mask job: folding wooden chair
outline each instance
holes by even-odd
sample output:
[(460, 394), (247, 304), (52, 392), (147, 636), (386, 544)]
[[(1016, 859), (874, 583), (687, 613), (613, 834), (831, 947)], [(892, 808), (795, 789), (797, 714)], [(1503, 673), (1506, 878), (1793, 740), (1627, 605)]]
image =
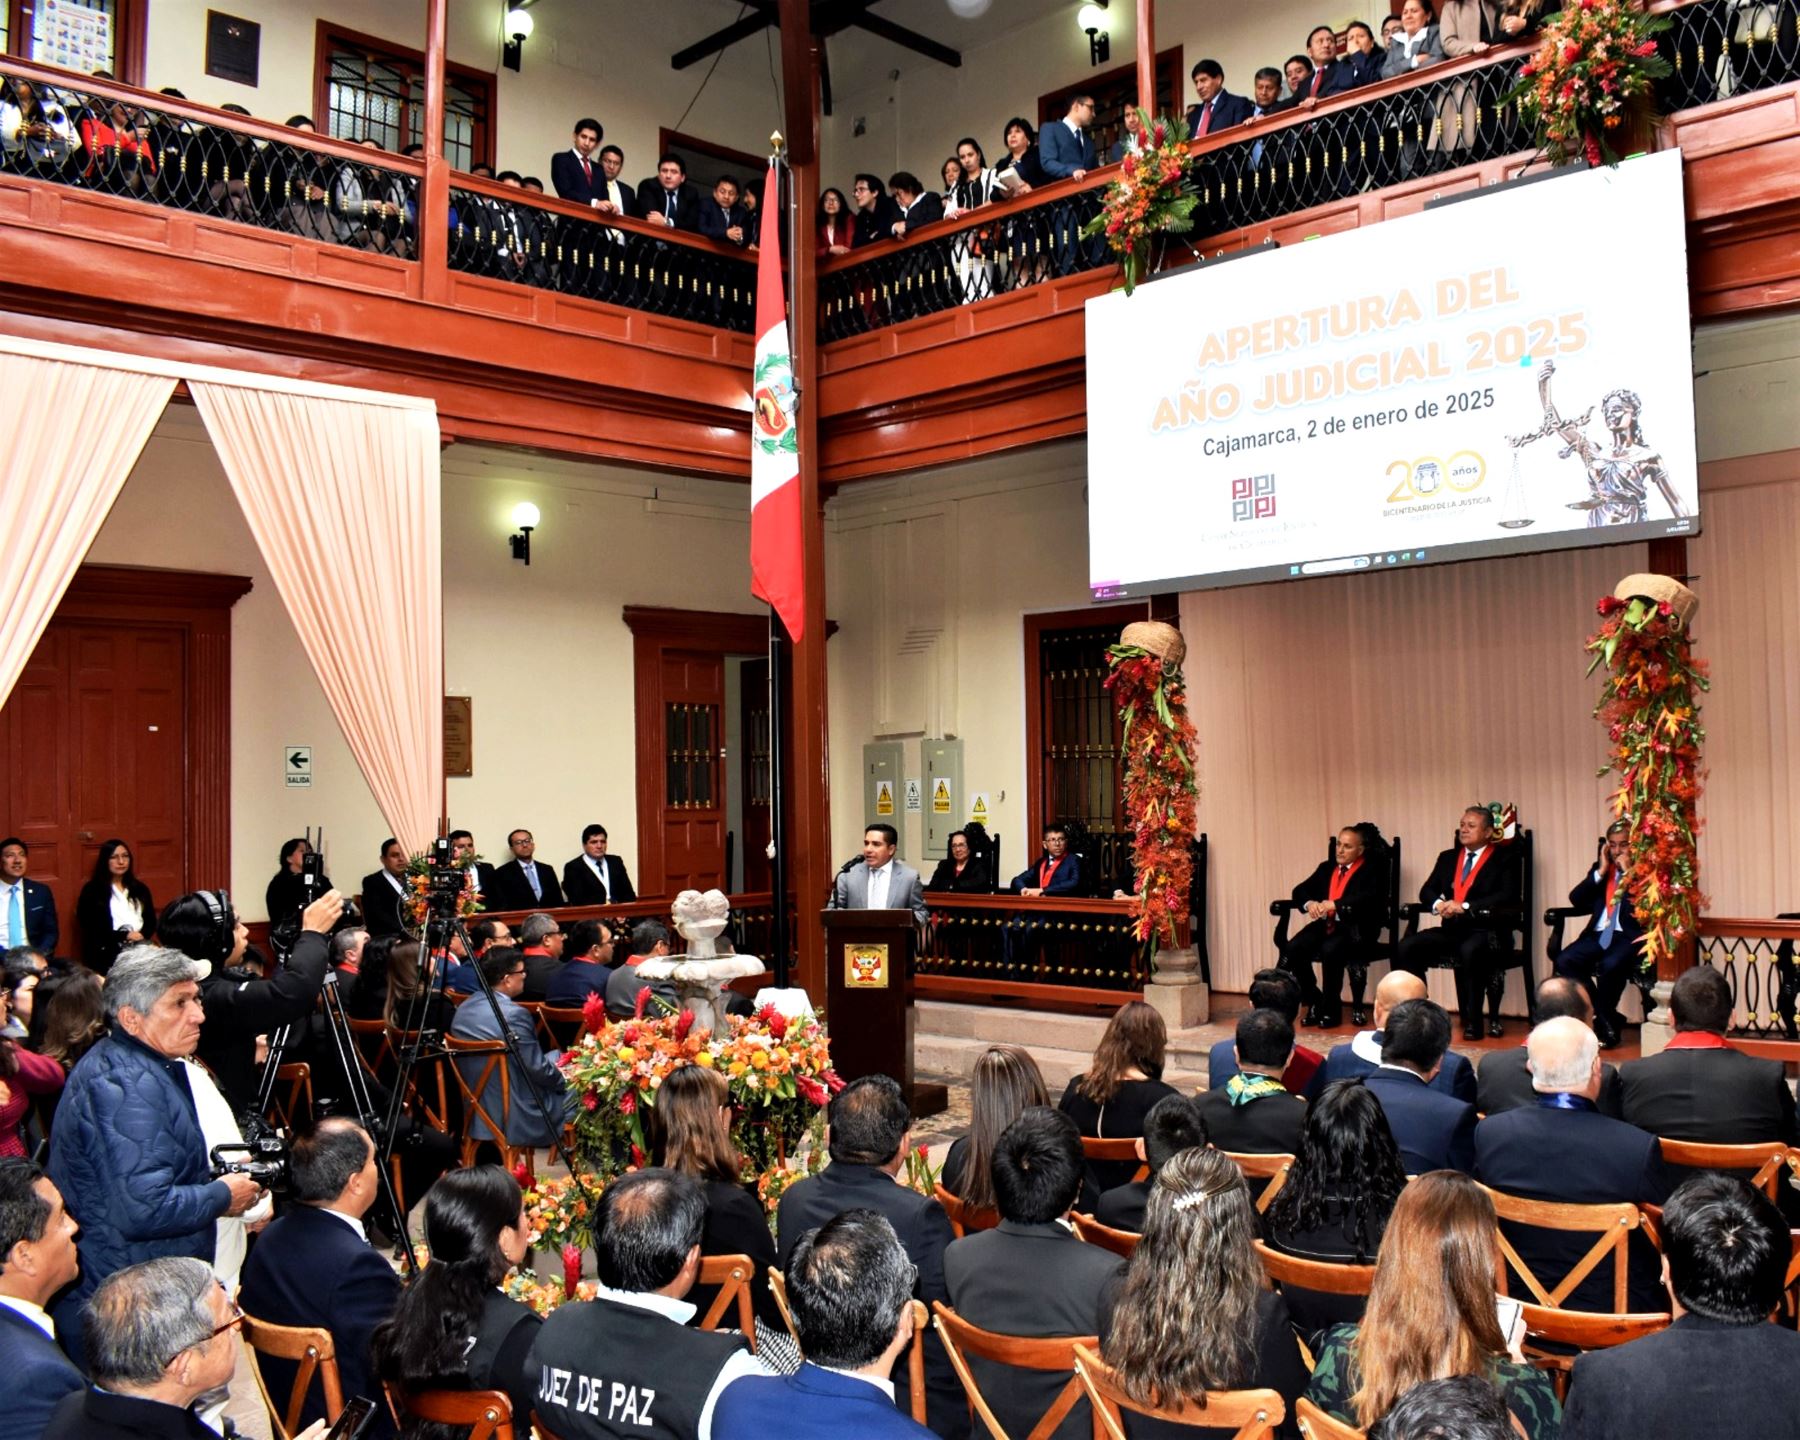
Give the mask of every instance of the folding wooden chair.
[(1148, 1163), (1139, 1156), (1137, 1149), (1139, 1142), (1136, 1138), (1105, 1138), (1083, 1135), (1081, 1141), (1084, 1156), (1089, 1162), (1135, 1163), (1137, 1168), (1130, 1178), (1132, 1184), (1148, 1178), (1150, 1171)]
[[(452, 1061), (450, 1066), (463, 1100), (463, 1117), (460, 1136), (461, 1164), (465, 1167), (472, 1165), (481, 1144), (492, 1143), (501, 1153), (503, 1167), (512, 1171), (522, 1161), (528, 1174), (535, 1174), (535, 1148), (527, 1145), (513, 1145), (505, 1139), (504, 1121), (511, 1113), (510, 1072), (505, 1041), (497, 1039), (466, 1039), (447, 1035), (444, 1040)], [(497, 1120), (488, 1112), (481, 1098), (497, 1072), (499, 1080), (501, 1101), (501, 1119)], [(472, 1086), (464, 1071), (464, 1057), (483, 1057), (479, 1076)], [(491, 1139), (485, 1140), (472, 1136), (472, 1129), (478, 1117), (491, 1131)]]
[(994, 1440), (1010, 1440), (1009, 1432), (1002, 1426), (979, 1389), (967, 1357), (1028, 1370), (1067, 1374), (1069, 1379), (1045, 1414), (1037, 1421), (1024, 1440), (1048, 1440), (1082, 1396), (1082, 1381), (1074, 1372), (1076, 1345), (1083, 1343), (1097, 1347), (1098, 1337), (1021, 1337), (988, 1332), (961, 1319), (952, 1308), (941, 1302), (933, 1302), (937, 1329), (970, 1402)]
[(1267, 1181), (1255, 1202), (1257, 1212), (1264, 1213), (1286, 1182), (1295, 1157), (1290, 1154), (1252, 1154), (1221, 1151), (1235, 1163), (1248, 1181), (1259, 1180)]
[(1770, 1142), (1724, 1145), (1681, 1141), (1658, 1137), (1658, 1143), (1666, 1165), (1687, 1169), (1740, 1173), (1778, 1206), (1786, 1173), (1800, 1174), (1800, 1151), (1792, 1150), (1781, 1142)]
[[(915, 1421), (921, 1425), (926, 1423), (926, 1387), (924, 1361), (924, 1339), (932, 1321), (923, 1302), (915, 1299), (908, 1302), (912, 1310), (914, 1325), (913, 1339), (908, 1349), (908, 1363), (911, 1413)], [(799, 1340), (789, 1304), (783, 1271), (771, 1267), (766, 1273), (769, 1286), (777, 1307), (790, 1334), (798, 1346)]]
[(445, 1390), (429, 1390), (409, 1393), (390, 1394), (399, 1409), (420, 1421), (468, 1429), (467, 1440), (514, 1440), (515, 1430), (513, 1425), (510, 1399), (504, 1392), (492, 1390), (461, 1391)]
[(386, 1084), (384, 1071), (390, 1069), (395, 1059), (388, 1040), (388, 1024), (382, 1019), (349, 1019), (347, 1020), (359, 1061), (368, 1079), (378, 1084)]
[[(450, 1134), (452, 1129), (448, 1090), (445, 1079), (445, 1064), (441, 1058), (432, 1057), (415, 1066), (408, 1075), (406, 1101), (408, 1106), (423, 1114), (426, 1124), (442, 1133)], [(384, 1041), (397, 1069), (400, 1056), (420, 1044), (421, 1032), (406, 1030), (387, 1021), (384, 1032)]]
[(1000, 1221), (996, 1210), (971, 1207), (939, 1183), (934, 1185), (934, 1196), (945, 1211), (950, 1221), (955, 1236), (960, 1239), (969, 1233), (994, 1228)]
[(539, 1028), (548, 1049), (569, 1050), (579, 1041), (585, 1021), (585, 1011), (579, 1007), (555, 1007), (545, 1003), (538, 1011)]
[[(272, 1093), (266, 1117), (271, 1125), (293, 1132), (299, 1129), (300, 1101), (304, 1099), (306, 1120), (309, 1127), (315, 1110), (309, 1064), (301, 1061), (280, 1065), (276, 1072), (276, 1088)], [(282, 1086), (286, 1087), (284, 1099)]]
[(1202, 1400), (1157, 1407), (1129, 1398), (1122, 1389), (1113, 1370), (1098, 1355), (1096, 1345), (1078, 1341), (1072, 1349), (1077, 1378), (1094, 1405), (1096, 1439), (1127, 1440), (1122, 1411), (1162, 1422), (1208, 1430), (1225, 1430), (1235, 1425), (1231, 1440), (1272, 1440), (1287, 1412), (1280, 1394), (1271, 1388), (1209, 1392)]
[(769, 1286), (777, 1308), (791, 1337), (799, 1344), (799, 1339), (788, 1300), (784, 1273), (771, 1266), (766, 1273)]
[(1522, 1302), (1522, 1317), (1526, 1328), (1525, 1357), (1537, 1368), (1549, 1372), (1560, 1403), (1566, 1400), (1574, 1360), (1579, 1357), (1556, 1350), (1545, 1350), (1544, 1346), (1572, 1347), (1583, 1352), (1615, 1347), (1657, 1333), (1669, 1326), (1672, 1316), (1661, 1313), (1624, 1313), (1602, 1314), (1545, 1307)]
[(1082, 1240), (1127, 1258), (1132, 1255), (1141, 1237), (1138, 1233), (1119, 1230), (1102, 1224), (1090, 1215), (1075, 1213), (1070, 1216), (1076, 1235)]
[(1297, 1428), (1306, 1440), (1365, 1440), (1365, 1432), (1337, 1419), (1305, 1397), (1297, 1399), (1295, 1410)]
[(741, 1254), (702, 1256), (696, 1285), (719, 1287), (716, 1295), (696, 1328), (709, 1331), (716, 1330), (729, 1309), (735, 1305), (737, 1328), (745, 1336), (752, 1353), (756, 1350), (754, 1311), (750, 1285), (754, 1272), (754, 1263), (749, 1256)]
[[(282, 1326), (262, 1321), (245, 1314), (241, 1331), (250, 1350), (253, 1374), (269, 1415), (275, 1440), (288, 1440), (301, 1429), (301, 1410), (316, 1375), (322, 1388), (327, 1423), (334, 1423), (343, 1408), (344, 1400), (332, 1334), (324, 1328)], [(264, 1355), (294, 1362), (297, 1368), (285, 1408), (278, 1411), (268, 1389), (261, 1362)]]
[(1375, 1266), (1310, 1260), (1293, 1256), (1272, 1248), (1260, 1239), (1253, 1239), (1253, 1246), (1271, 1281), (1281, 1288), (1291, 1287), (1331, 1294), (1368, 1297), (1375, 1273)]

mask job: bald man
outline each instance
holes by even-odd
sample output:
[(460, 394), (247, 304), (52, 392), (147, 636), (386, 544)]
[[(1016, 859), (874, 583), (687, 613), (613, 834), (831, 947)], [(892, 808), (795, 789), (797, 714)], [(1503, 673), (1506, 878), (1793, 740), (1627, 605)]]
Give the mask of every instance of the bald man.
[[(1526, 1048), (1537, 1103), (1484, 1118), (1475, 1129), (1475, 1177), (1484, 1184), (1511, 1196), (1560, 1203), (1606, 1203), (1663, 1204), (1672, 1189), (1656, 1138), (1597, 1109), (1602, 1074), (1598, 1038), (1588, 1026), (1574, 1017), (1560, 1016), (1542, 1022), (1531, 1031)], [(1503, 1232), (1546, 1290), (1558, 1286), (1594, 1243), (1592, 1234), (1545, 1230), (1502, 1222)], [(1630, 1234), (1627, 1308), (1635, 1313), (1667, 1311), (1659, 1257), (1640, 1229)], [(1585, 1277), (1566, 1302), (1567, 1308), (1593, 1312), (1613, 1311), (1613, 1266), (1609, 1260)], [(1514, 1294), (1528, 1293), (1521, 1279), (1511, 1288)]]
[[(1303, 1093), (1310, 1102), (1317, 1099), (1326, 1086), (1336, 1081), (1364, 1077), (1380, 1067), (1386, 1019), (1395, 1006), (1407, 1000), (1428, 998), (1426, 982), (1419, 976), (1403, 971), (1391, 971), (1376, 987), (1374, 1007), (1374, 1028), (1360, 1032), (1349, 1042), (1333, 1048)], [(1470, 1104), (1476, 1101), (1477, 1079), (1469, 1060), (1454, 1051), (1448, 1051), (1429, 1087)]]
[[(1476, 1108), (1486, 1116), (1536, 1103), (1525, 1041), (1516, 1047), (1488, 1052), (1478, 1059)], [(1534, 996), (1531, 1015), (1535, 1025), (1559, 1016), (1571, 1017), (1591, 1026), (1594, 1012), (1586, 987), (1577, 979), (1553, 975), (1540, 982)], [(1602, 1114), (1622, 1119), (1619, 1070), (1611, 1064), (1603, 1062), (1601, 1083), (1597, 1103)]]

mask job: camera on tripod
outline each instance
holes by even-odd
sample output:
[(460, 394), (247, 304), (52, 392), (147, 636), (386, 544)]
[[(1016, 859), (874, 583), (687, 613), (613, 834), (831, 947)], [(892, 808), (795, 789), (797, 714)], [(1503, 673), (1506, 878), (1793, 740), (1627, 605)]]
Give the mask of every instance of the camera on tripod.
[(426, 905), (429, 916), (435, 919), (446, 919), (454, 917), (467, 882), (464, 869), (456, 864), (449, 838), (439, 837), (433, 841), (427, 856), (427, 878)]
[(253, 1120), (245, 1125), (246, 1137), (242, 1142), (227, 1142), (213, 1146), (209, 1152), (214, 1180), (230, 1174), (243, 1174), (267, 1189), (284, 1189), (288, 1181), (291, 1150), (287, 1138), (260, 1120)]

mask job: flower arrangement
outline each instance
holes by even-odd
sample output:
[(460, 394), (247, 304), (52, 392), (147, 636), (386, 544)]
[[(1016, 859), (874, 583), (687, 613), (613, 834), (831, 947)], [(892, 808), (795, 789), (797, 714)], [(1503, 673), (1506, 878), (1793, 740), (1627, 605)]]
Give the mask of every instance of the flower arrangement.
[(1156, 644), (1160, 654), (1137, 642), (1139, 626), (1130, 626), (1109, 652), (1110, 673), (1105, 683), (1120, 711), (1123, 729), (1124, 797), (1127, 816), (1132, 824), (1137, 938), (1175, 944), (1177, 918), (1188, 913), (1198, 788), (1194, 768), (1195, 731), (1186, 711), (1179, 635), (1170, 627), (1147, 626), (1146, 630), (1167, 630), (1173, 641)]
[(1706, 734), (1699, 721), (1699, 694), (1709, 689), (1705, 663), (1694, 658), (1684, 619), (1669, 600), (1609, 595), (1597, 602), (1602, 624), (1585, 646), (1592, 658), (1587, 674), (1605, 665), (1608, 673), (1594, 714), (1606, 728), (1612, 756), (1599, 773), (1617, 772), (1621, 783), (1612, 797), (1614, 813), (1631, 821), (1627, 888), (1644, 931), (1642, 964), (1647, 972), (1694, 931), (1705, 899), (1698, 886), (1696, 806), (1702, 783), (1700, 751)]
[(584, 1035), (560, 1060), (580, 1106), (575, 1122), (578, 1152), (584, 1165), (603, 1180), (645, 1161), (648, 1149), (643, 1110), (656, 1104), (656, 1093), (671, 1070), (690, 1063), (713, 1069), (726, 1079), (733, 1110), (733, 1138), (753, 1178), (784, 1167), (810, 1133), (817, 1142), (822, 1138), (825, 1106), (844, 1083), (831, 1067), (826, 1030), (814, 1017), (792, 1020), (766, 1005), (753, 1018), (729, 1017), (727, 1031), (695, 1032), (693, 1012), (608, 1021), (596, 996), (587, 1007)]
[(1157, 233), (1182, 233), (1192, 229), (1197, 196), (1189, 173), (1188, 128), (1184, 118), (1157, 117), (1153, 122), (1146, 111), (1138, 109), (1142, 149), (1124, 154), (1119, 177), (1106, 189), (1102, 211), (1084, 225), (1080, 233), (1085, 239), (1101, 235), (1122, 262), (1124, 290), (1131, 295), (1140, 276), (1150, 267), (1150, 242)]
[[(597, 1282), (576, 1279), (572, 1284), (566, 1269), (561, 1280), (547, 1281), (533, 1271), (515, 1269), (502, 1281), (501, 1289), (509, 1297), (529, 1307), (544, 1318), (568, 1301), (590, 1301), (598, 1296)], [(576, 1252), (578, 1276), (580, 1252)]]
[(548, 1246), (563, 1252), (572, 1247), (577, 1251), (591, 1243), (591, 1203), (598, 1187), (571, 1176), (533, 1176), (521, 1161), (513, 1172), (521, 1187), (529, 1230), (529, 1244)]
[(1670, 26), (1667, 16), (1646, 14), (1639, 0), (1575, 0), (1547, 22), (1539, 48), (1521, 70), (1521, 82), (1502, 101), (1518, 103), (1522, 116), (1533, 124), (1540, 147), (1555, 164), (1581, 157), (1591, 167), (1619, 162), (1615, 140), (1635, 134), (1653, 113), (1653, 82), (1672, 73), (1668, 59), (1658, 53), (1657, 36)]
[[(408, 859), (404, 881), (405, 893), (401, 900), (404, 924), (409, 931), (419, 932), (423, 930), (427, 917), (431, 866), (429, 858), (424, 853), (415, 853)], [(465, 920), (481, 912), (484, 907), (476, 886), (475, 865), (479, 857), (471, 851), (452, 862), (463, 873), (463, 887), (457, 898), (456, 912), (458, 917)]]
[(942, 1167), (932, 1167), (929, 1156), (929, 1146), (921, 1143), (907, 1154), (904, 1170), (904, 1184), (909, 1188), (928, 1197), (933, 1196), (942, 1173)]

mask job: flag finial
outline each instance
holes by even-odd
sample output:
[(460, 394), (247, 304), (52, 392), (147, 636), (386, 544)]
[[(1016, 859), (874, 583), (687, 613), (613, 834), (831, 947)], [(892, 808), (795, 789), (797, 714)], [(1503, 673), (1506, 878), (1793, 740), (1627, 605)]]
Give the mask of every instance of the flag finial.
[(778, 129), (771, 132), (769, 140), (772, 151), (778, 154), (785, 150), (785, 139)]

